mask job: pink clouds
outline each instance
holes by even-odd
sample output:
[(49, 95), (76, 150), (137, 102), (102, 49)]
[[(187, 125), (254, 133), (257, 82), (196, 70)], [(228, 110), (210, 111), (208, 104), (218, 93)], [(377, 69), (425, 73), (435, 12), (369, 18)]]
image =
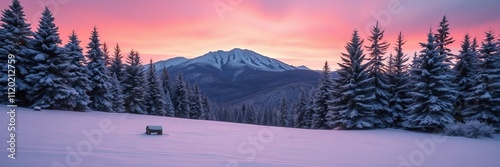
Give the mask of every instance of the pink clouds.
[[(449, 18), (451, 32), (456, 41), (452, 46), (456, 52), (462, 36), (467, 32), (482, 39), (487, 28), (500, 28), (500, 12), (493, 7), (500, 5), (497, 1), (478, 2), (446, 0), (436, 2), (429, 0), (416, 1), (406, 0), (365, 1), (297, 0), (243, 0), (235, 6), (229, 2), (239, 2), (235, 0), (187, 0), (182, 1), (168, 0), (133, 1), (105, 0), (46, 0), (54, 3), (48, 6), (55, 11), (56, 23), (60, 28), (61, 38), (65, 41), (73, 28), (78, 34), (84, 47), (88, 41), (89, 34), (93, 26), (97, 25), (102, 41), (113, 47), (118, 42), (126, 54), (131, 49), (138, 50), (143, 56), (143, 62), (148, 62), (150, 57), (156, 61), (176, 56), (195, 57), (213, 50), (229, 50), (236, 47), (252, 49), (267, 56), (277, 58), (293, 65), (306, 65), (314, 69), (320, 69), (324, 61), (328, 60), (334, 66), (354, 28), (358, 28), (362, 33), (362, 38), (366, 38), (366, 28), (376, 21), (377, 15), (389, 11), (390, 20), (384, 17), (386, 33), (385, 39), (393, 45), (398, 31), (402, 31), (408, 41), (405, 48), (410, 56), (415, 51), (421, 50), (417, 43), (425, 40), (425, 34), (431, 26), (435, 29), (444, 14)], [(26, 11), (27, 19), (34, 24), (32, 29), (35, 29), (38, 21), (34, 21), (43, 8), (37, 1), (20, 0)], [(222, 13), (223, 21), (212, 4), (215, 1), (228, 5), (232, 9)], [(1, 1), (0, 8), (6, 8), (11, 2)], [(391, 8), (395, 8), (399, 12), (391, 12)]]

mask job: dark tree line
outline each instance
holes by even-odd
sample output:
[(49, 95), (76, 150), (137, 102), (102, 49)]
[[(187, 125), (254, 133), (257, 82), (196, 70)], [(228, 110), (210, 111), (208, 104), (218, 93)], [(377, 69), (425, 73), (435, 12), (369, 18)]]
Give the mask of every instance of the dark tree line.
[(376, 24), (371, 30), (371, 36), (367, 37), (369, 43), (364, 47), (368, 53), (363, 48), (364, 40), (359, 37), (358, 31), (354, 30), (351, 40), (345, 47), (346, 52), (341, 55), (340, 69), (336, 71), (339, 77), (331, 79), (329, 64), (325, 63), (320, 83), (314, 92), (314, 97), (307, 99), (303, 99), (303, 94), (298, 101), (298, 106), (294, 115), (296, 122), (294, 127), (320, 129), (353, 129), (399, 127), (418, 130), (428, 130), (443, 129), (447, 124), (460, 123), (476, 120), (489, 125), (499, 125), (500, 119), (500, 45), (492, 30), (487, 31), (485, 39), (479, 44), (467, 34), (464, 36), (458, 56), (453, 54), (448, 46), (454, 42), (449, 32), (449, 24), (446, 17), (442, 18), (436, 33), (431, 28), (427, 34), (427, 41), (420, 43), (422, 50), (414, 55), (410, 65), (409, 58), (403, 51), (403, 47), (406, 41), (400, 31), (394, 47), (394, 54), (386, 55), (389, 45), (384, 39), (384, 31)]

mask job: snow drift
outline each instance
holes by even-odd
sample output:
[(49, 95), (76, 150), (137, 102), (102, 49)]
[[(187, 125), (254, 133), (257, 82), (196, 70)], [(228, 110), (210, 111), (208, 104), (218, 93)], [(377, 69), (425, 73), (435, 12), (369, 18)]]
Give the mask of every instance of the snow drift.
[[(78, 112), (51, 110), (40, 112), (29, 109), (17, 108), (16, 120), (16, 160), (8, 158), (5, 148), (0, 161), (1, 167), (62, 166), (119, 166), (123, 167), (154, 166), (246, 167), (281, 167), (324, 167), (336, 166), (359, 167), (417, 166), (436, 167), (448, 166), (459, 167), (479, 166), (484, 167), (500, 167), (500, 135), (496, 134), (493, 139), (472, 139), (460, 137), (449, 137), (424, 133), (418, 133), (392, 129), (340, 131), (334, 130), (314, 130), (282, 128), (230, 123), (151, 116), (97, 112)], [(145, 135), (146, 125), (163, 125), (164, 135)], [(7, 140), (7, 128), (0, 128), (2, 139)], [(3, 126), (8, 126), (8, 117), (2, 116), (0, 122)], [(6, 107), (1, 107), (2, 111), (7, 111)], [(3, 148), (7, 146), (4, 140)]]

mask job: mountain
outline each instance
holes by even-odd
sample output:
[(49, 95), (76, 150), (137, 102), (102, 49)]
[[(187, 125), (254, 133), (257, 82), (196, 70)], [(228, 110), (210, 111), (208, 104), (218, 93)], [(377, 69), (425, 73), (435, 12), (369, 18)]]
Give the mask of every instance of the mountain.
[(295, 67), (298, 69), (303, 70), (312, 70), (306, 66), (302, 65), (302, 66)]
[(159, 61), (155, 63), (156, 69), (162, 69), (164, 67), (168, 68), (174, 66), (181, 64), (185, 62), (189, 61), (189, 59), (182, 57), (176, 57), (174, 58), (173, 58), (166, 60)]
[(302, 88), (308, 92), (317, 85), (320, 75), (318, 72), (310, 70), (304, 66), (296, 67), (246, 49), (240, 49), (236, 48), (229, 51), (213, 51), (192, 59), (180, 58), (175, 58), (158, 62), (154, 65), (159, 70), (166, 66), (171, 74), (171, 80), (175, 80), (178, 73), (182, 72), (186, 80), (191, 84), (197, 84), (204, 93), (215, 103), (232, 105), (243, 103), (253, 103), (272, 106), (277, 106), (282, 94), (285, 94), (289, 101), (295, 100)]

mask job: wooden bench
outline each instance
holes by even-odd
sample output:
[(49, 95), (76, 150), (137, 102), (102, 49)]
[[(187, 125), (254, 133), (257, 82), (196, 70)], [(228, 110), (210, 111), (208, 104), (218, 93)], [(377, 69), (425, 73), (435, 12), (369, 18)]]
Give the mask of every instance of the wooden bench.
[(41, 107), (35, 106), (34, 109), (34, 111), (41, 111)]
[(156, 126), (148, 125), (146, 128), (146, 133), (147, 135), (151, 135), (153, 133), (157, 133), (158, 135), (162, 135), (162, 126)]

